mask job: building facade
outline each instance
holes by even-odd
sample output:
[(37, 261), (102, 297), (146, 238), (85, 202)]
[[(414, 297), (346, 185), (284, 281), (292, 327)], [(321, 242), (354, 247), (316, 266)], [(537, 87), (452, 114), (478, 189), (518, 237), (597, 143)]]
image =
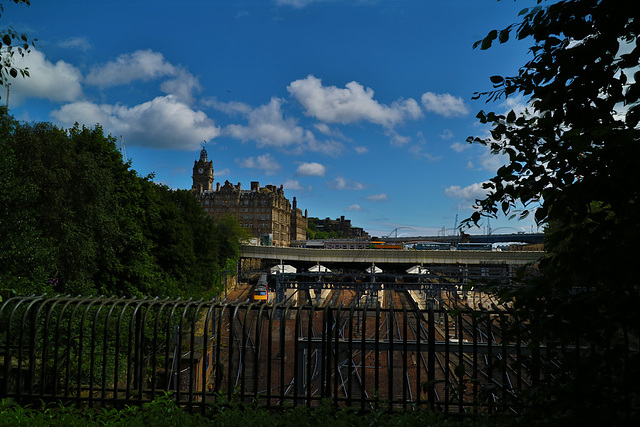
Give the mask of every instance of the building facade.
[(247, 229), (255, 239), (263, 244), (271, 244), (279, 246), (289, 246), (291, 241), (306, 238), (307, 218), (307, 211), (303, 215), (301, 210), (297, 208), (297, 200), (293, 198), (293, 206), (285, 196), (283, 186), (268, 185), (261, 188), (258, 181), (251, 182), (251, 188), (242, 190), (241, 183), (234, 185), (227, 180), (222, 186), (219, 182), (213, 190), (213, 167), (212, 162), (208, 161), (206, 151), (203, 147), (199, 160), (194, 165), (192, 192), (199, 197), (201, 204), (207, 213), (216, 220), (226, 215), (230, 215), (236, 218), (243, 228)]

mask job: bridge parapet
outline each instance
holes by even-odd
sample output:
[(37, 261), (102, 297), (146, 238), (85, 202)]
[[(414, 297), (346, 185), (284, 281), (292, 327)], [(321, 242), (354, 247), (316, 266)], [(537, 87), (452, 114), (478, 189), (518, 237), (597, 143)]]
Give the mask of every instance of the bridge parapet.
[(355, 250), (345, 249), (316, 249), (256, 246), (243, 245), (241, 249), (241, 257), (283, 261), (339, 263), (396, 263), (435, 264), (503, 264), (517, 266), (525, 265), (538, 262), (544, 256), (544, 252), (494, 251), (459, 251), (455, 250), (447, 251), (409, 250), (405, 251), (399, 250), (362, 249)]

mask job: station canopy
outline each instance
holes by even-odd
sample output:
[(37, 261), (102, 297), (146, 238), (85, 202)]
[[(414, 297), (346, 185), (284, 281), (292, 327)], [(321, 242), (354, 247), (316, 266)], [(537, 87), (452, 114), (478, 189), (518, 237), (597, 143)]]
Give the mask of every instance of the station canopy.
[(412, 274), (423, 275), (430, 274), (430, 272), (426, 267), (419, 265), (415, 265), (406, 270), (407, 274)]
[(283, 264), (280, 264), (276, 265), (270, 269), (271, 274), (286, 273), (296, 273), (297, 269), (294, 267), (290, 265)]
[(368, 273), (372, 273), (372, 272), (376, 274), (381, 273), (384, 271), (380, 268), (376, 266), (370, 266), (372, 267), (368, 267), (365, 271)]
[(319, 264), (313, 266), (308, 269), (309, 272), (317, 272), (330, 273), (331, 271), (331, 270), (324, 266)]

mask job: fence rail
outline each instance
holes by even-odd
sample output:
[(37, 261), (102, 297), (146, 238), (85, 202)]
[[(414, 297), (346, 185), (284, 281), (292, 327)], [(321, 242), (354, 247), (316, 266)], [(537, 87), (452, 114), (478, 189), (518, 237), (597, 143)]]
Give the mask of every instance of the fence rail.
[(521, 335), (508, 338), (501, 334), (501, 323), (515, 319), (505, 311), (438, 310), (413, 310), (277, 305), (176, 300), (51, 297), (15, 297), (0, 304), (0, 397), (9, 397), (21, 402), (61, 400), (91, 406), (115, 407), (148, 402), (169, 390), (181, 404), (194, 411), (203, 408), (221, 394), (273, 408), (288, 405), (314, 406), (323, 400), (364, 409), (427, 407), (444, 413), (518, 411), (517, 397), (546, 378), (540, 362), (553, 356), (549, 349), (528, 345)]

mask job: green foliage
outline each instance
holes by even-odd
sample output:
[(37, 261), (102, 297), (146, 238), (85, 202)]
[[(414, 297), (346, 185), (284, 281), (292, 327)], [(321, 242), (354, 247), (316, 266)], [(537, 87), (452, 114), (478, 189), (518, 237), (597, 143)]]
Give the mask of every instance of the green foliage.
[(488, 49), (496, 40), (504, 44), (514, 32), (516, 39), (533, 39), (532, 59), (519, 69), (518, 75), (509, 77), (492, 76), (493, 91), (475, 94), (490, 101), (518, 94), (524, 96), (528, 104), (525, 112), (511, 111), (505, 114), (480, 111), (477, 116), (481, 123), (491, 125), (490, 138), (470, 137), (468, 141), (487, 145), (493, 152), (507, 155), (509, 160), (485, 186), (492, 192), (485, 200), (478, 201), (478, 210), (466, 223), (477, 222), (481, 217), (513, 214), (517, 201), (525, 205), (521, 218), (533, 212), (537, 222), (549, 224), (547, 243), (549, 254), (540, 266), (544, 277), (512, 292), (502, 293), (504, 299), (515, 298), (515, 306), (532, 320), (532, 339), (547, 339), (562, 345), (578, 341), (591, 347), (584, 354), (561, 358), (554, 382), (541, 390), (544, 398), (553, 397), (559, 404), (545, 407), (557, 413), (583, 417), (593, 423), (599, 417), (633, 417), (639, 406), (640, 359), (637, 352), (623, 350), (631, 345), (637, 350), (640, 290), (633, 267), (640, 234), (640, 204), (637, 173), (629, 164), (640, 156), (640, 74), (637, 70), (640, 63), (640, 22), (632, 8), (619, 8), (619, 2), (608, 0), (566, 0), (544, 5), (538, 0), (536, 7), (521, 11), (522, 21), (499, 31), (494, 30), (473, 46)]
[(209, 425), (234, 427), (247, 425), (266, 426), (360, 426), (367, 427), (371, 425), (382, 426), (424, 425), (435, 426), (446, 426), (509, 425), (516, 420), (510, 418), (502, 420), (494, 418), (490, 419), (485, 416), (471, 417), (461, 420), (450, 419), (424, 410), (417, 410), (402, 412), (392, 412), (377, 410), (363, 413), (353, 409), (345, 408), (337, 409), (327, 402), (316, 408), (309, 409), (303, 406), (276, 411), (272, 411), (249, 404), (243, 404), (236, 402), (228, 402), (223, 399), (218, 400), (205, 415), (191, 414), (177, 406), (174, 400), (168, 394), (140, 407), (127, 407), (121, 410), (111, 409), (77, 409), (61, 405), (38, 408), (23, 407), (7, 400), (0, 401), (0, 426), (169, 426), (178, 426), (183, 427)]
[(55, 292), (59, 293), (131, 296), (211, 297), (220, 291), (220, 272), (239, 258), (240, 239), (244, 238), (244, 232), (234, 219), (226, 219), (217, 225), (206, 214), (192, 194), (183, 190), (173, 190), (152, 182), (152, 177), (141, 177), (124, 162), (113, 138), (105, 135), (99, 126), (93, 129), (76, 126), (69, 130), (60, 129), (48, 123), (25, 124), (14, 122), (3, 108), (0, 112), (0, 148), (4, 154), (0, 159), (0, 183), (4, 189), (0, 196), (0, 288), (13, 290), (20, 294)]
[(341, 230), (319, 231), (317, 228), (317, 223), (320, 218), (308, 217), (307, 232), (306, 234), (307, 238), (312, 240), (315, 239), (321, 240), (326, 239), (336, 239), (343, 238), (344, 234)]
[[(34, 44), (36, 40), (30, 42), (27, 34), (16, 32), (13, 28), (9, 27), (8, 29), (0, 30), (0, 49), (2, 49), (2, 55), (0, 59), (0, 85), (8, 84), (10, 78), (16, 78), (19, 74), (23, 77), (29, 77), (29, 73), (28, 68), (23, 69), (17, 68), (13, 65), (14, 56), (17, 54), (23, 57), (25, 54), (30, 52), (31, 46), (35, 46)], [(13, 3), (30, 5), (30, 0), (11, 0)], [(0, 17), (4, 10), (3, 5), (0, 3)]]

